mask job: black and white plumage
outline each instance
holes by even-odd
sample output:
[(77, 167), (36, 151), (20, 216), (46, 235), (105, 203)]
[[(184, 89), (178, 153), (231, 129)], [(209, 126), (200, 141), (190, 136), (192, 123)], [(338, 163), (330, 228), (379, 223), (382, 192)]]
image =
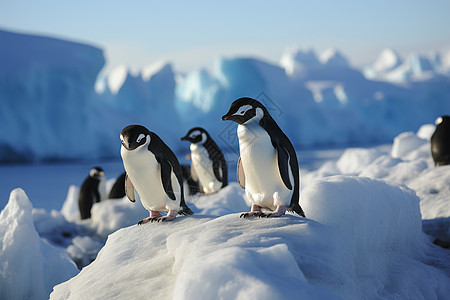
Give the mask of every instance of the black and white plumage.
[(191, 174), (194, 180), (199, 180), (201, 191), (207, 194), (216, 192), (228, 184), (228, 175), (226, 162), (223, 153), (207, 131), (200, 127), (194, 127), (188, 131), (188, 133), (180, 140), (191, 142), (190, 148), (191, 152)]
[(431, 153), (436, 166), (449, 165), (450, 163), (450, 116), (445, 115), (438, 118), (435, 123), (436, 127), (435, 131), (432, 136), (430, 141), (431, 147)]
[[(240, 155), (237, 172), (240, 185), (245, 189), (246, 195), (252, 204), (251, 212), (242, 214), (241, 217), (256, 216), (275, 217), (283, 215), (287, 209), (291, 210), (304, 217), (306, 216), (299, 204), (299, 184), (300, 178), (297, 156), (293, 146), (290, 141), (271, 116), (265, 107), (257, 100), (250, 98), (240, 98), (232, 103), (229, 110), (222, 120), (231, 120), (239, 123), (237, 131), (239, 142)], [(273, 211), (273, 213), (266, 214), (262, 212), (261, 207)]]
[(104, 170), (100, 167), (93, 167), (90, 171), (88, 176), (83, 182), (80, 188), (78, 198), (78, 202), (81, 220), (91, 218), (91, 209), (94, 203), (99, 202), (104, 199), (105, 195), (105, 184), (106, 180)]
[[(125, 188), (128, 197), (133, 203), (135, 199), (134, 189), (139, 194), (142, 204), (150, 213), (150, 217), (141, 220), (138, 224), (142, 224), (152, 221), (170, 221), (174, 219), (177, 214), (189, 215), (193, 213), (186, 204), (184, 198), (182, 173), (180, 165), (175, 155), (167, 145), (157, 135), (141, 125), (129, 125), (123, 129), (120, 135), (122, 145), (121, 150), (121, 155), (126, 173)], [(168, 212), (166, 216), (161, 216), (160, 211)]]

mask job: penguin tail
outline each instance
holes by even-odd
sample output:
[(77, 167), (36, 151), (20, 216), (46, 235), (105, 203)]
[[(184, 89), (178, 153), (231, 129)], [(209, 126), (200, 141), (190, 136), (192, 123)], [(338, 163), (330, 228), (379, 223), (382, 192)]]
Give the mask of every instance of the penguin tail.
[(306, 216), (303, 210), (299, 204), (297, 203), (292, 206), (287, 208), (288, 211), (292, 212), (292, 211), (296, 213), (302, 217), (306, 218)]
[(179, 215), (192, 215), (195, 213), (185, 204), (180, 207), (183, 208), (179, 211), (178, 212)]

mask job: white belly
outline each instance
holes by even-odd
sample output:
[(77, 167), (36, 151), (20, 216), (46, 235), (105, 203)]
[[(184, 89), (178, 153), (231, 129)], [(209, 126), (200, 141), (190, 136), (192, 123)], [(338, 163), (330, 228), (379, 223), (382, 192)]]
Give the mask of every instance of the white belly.
[(191, 154), (192, 164), (196, 172), (204, 193), (212, 193), (217, 191), (221, 188), (222, 184), (220, 181), (218, 181), (214, 174), (213, 168), (213, 164), (210, 158), (206, 149), (201, 145), (195, 144), (191, 144), (190, 148), (191, 150)]
[[(270, 138), (267, 132), (257, 124), (241, 125), (238, 126), (238, 133), (240, 153), (241, 160), (245, 175), (245, 187), (246, 195), (252, 203), (274, 210), (279, 205), (289, 206), (293, 191), (286, 188), (281, 178), (278, 166), (278, 159), (276, 151), (272, 145)], [(290, 171), (290, 180), (293, 185), (293, 177)]]
[(165, 192), (161, 180), (161, 168), (155, 157), (147, 148), (146, 144), (141, 147), (133, 151), (129, 151), (122, 147), (121, 152), (125, 170), (139, 195), (143, 206), (148, 210), (164, 211), (173, 210), (179, 210), (181, 196), (180, 195), (180, 187), (175, 175), (172, 172), (172, 186), (176, 197), (175, 201), (169, 198)]

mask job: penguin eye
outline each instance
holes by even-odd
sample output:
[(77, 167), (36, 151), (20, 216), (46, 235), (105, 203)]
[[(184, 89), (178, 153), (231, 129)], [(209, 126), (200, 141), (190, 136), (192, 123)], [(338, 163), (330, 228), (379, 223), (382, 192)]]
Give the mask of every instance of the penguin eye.
[(197, 135), (194, 133), (190, 135), (191, 138), (195, 138)]
[(235, 115), (244, 116), (247, 111), (253, 108), (251, 105), (243, 105), (243, 107), (242, 105), (236, 113), (233, 114)]
[(137, 139), (136, 142), (139, 143), (140, 143), (143, 138), (145, 138), (145, 135), (144, 134), (140, 134)]

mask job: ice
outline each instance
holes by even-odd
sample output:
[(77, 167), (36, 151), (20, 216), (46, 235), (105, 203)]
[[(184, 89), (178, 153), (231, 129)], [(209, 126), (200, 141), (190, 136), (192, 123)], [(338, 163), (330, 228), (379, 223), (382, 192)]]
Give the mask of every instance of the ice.
[(7, 128), (0, 135), (0, 161), (16, 160), (33, 161), (37, 160), (88, 157), (99, 156), (91, 149), (96, 147), (97, 141), (94, 135), (86, 134), (89, 130), (89, 116), (90, 100), (94, 92), (95, 80), (105, 61), (102, 50), (90, 46), (44, 37), (12, 33), (0, 30), (0, 42), (2, 49), (0, 53), (0, 95), (1, 99), (0, 120), (0, 128)]
[[(69, 159), (119, 158), (120, 143), (117, 135), (128, 124), (142, 124), (159, 135), (177, 154), (184, 151), (179, 139), (189, 127), (202, 126), (215, 135), (219, 147), (236, 147), (235, 137), (228, 134), (231, 125), (220, 121), (232, 101), (243, 96), (255, 97), (263, 103), (296, 146), (339, 145), (388, 142), (403, 131), (416, 131), (422, 124), (429, 123), (440, 115), (450, 111), (448, 88), (449, 77), (447, 56), (442, 52), (428, 56), (412, 54), (405, 59), (399, 57), (394, 50), (384, 50), (377, 61), (364, 72), (351, 66), (351, 60), (337, 49), (331, 48), (317, 55), (315, 50), (291, 47), (281, 54), (280, 62), (270, 62), (260, 58), (246, 57), (218, 57), (212, 66), (180, 74), (170, 62), (158, 61), (139, 70), (130, 71), (126, 65), (119, 65), (108, 74), (101, 71), (104, 62), (103, 51), (94, 47), (50, 38), (0, 31), (0, 41), (4, 47), (0, 55), (0, 62), (5, 66), (0, 73), (0, 95), (2, 99), (0, 113), (0, 126), (7, 129), (0, 134), (0, 161), (35, 161)], [(94, 90), (101, 85), (105, 86), (102, 94)]]
[(197, 299), (200, 295), (206, 299), (243, 299), (249, 296), (265, 299), (289, 299), (301, 295), (306, 299), (414, 299), (445, 298), (450, 289), (447, 269), (439, 267), (448, 258), (435, 248), (422, 232), (419, 199), (412, 190), (400, 185), (363, 177), (336, 176), (316, 181), (304, 190), (301, 202), (310, 219), (289, 215), (273, 219), (242, 219), (235, 213), (217, 217), (210, 217), (199, 214), (188, 217), (180, 217), (170, 224), (150, 223), (143, 226), (134, 225), (117, 231), (111, 235), (93, 263), (83, 269), (79, 275), (66, 282), (55, 287), (50, 299), (73, 299), (86, 298), (93, 299), (123, 297), (165, 297), (179, 299)]
[[(158, 298), (289, 299), (301, 297), (307, 299), (446, 299), (450, 291), (450, 256), (446, 250), (432, 244), (448, 247), (450, 243), (450, 173), (449, 166), (433, 167), (429, 141), (435, 126), (429, 123), (450, 110), (448, 91), (450, 56), (438, 53), (431, 56), (412, 55), (403, 60), (392, 50), (385, 50), (367, 74), (352, 67), (350, 60), (336, 49), (327, 50), (318, 56), (314, 50), (287, 49), (279, 63), (248, 57), (218, 57), (211, 68), (181, 74), (168, 62), (158, 62), (134, 73), (121, 66), (108, 77), (108, 86), (102, 95), (94, 93), (94, 84), (104, 61), (102, 49), (60, 40), (0, 31), (0, 62), (4, 68), (0, 72), (0, 127), (5, 128), (0, 135), (0, 161), (23, 160), (114, 158), (118, 162), (120, 143), (118, 135), (125, 124), (140, 123), (152, 129), (182, 158), (187, 149), (179, 140), (188, 127), (204, 126), (225, 151), (232, 173), (237, 160), (236, 127), (219, 120), (233, 100), (242, 96), (256, 97), (263, 102), (298, 150), (301, 168), (305, 146), (389, 142), (386, 146), (347, 148), (338, 159), (325, 159), (318, 169), (301, 169), (301, 203), (308, 219), (289, 214), (275, 219), (241, 219), (239, 214), (251, 208), (235, 178), (227, 187), (214, 194), (185, 198), (196, 215), (181, 217), (170, 223), (135, 224), (149, 214), (138, 201), (132, 203), (126, 198), (103, 201), (92, 206), (92, 219), (80, 221), (77, 198), (81, 177), (70, 186), (62, 186), (58, 180), (36, 181), (32, 188), (48, 189), (36, 203), (61, 203), (54, 190), (63, 189), (67, 196), (61, 209), (34, 209), (23, 190), (15, 189), (0, 216), (0, 294), (8, 299), (48, 299), (53, 287), (52, 299)], [(40, 178), (50, 176), (48, 169), (38, 165), (35, 172)], [(26, 186), (27, 168), (21, 168), (17, 173)], [(61, 176), (69, 168), (59, 167), (56, 172)], [(6, 166), (4, 174), (9, 178), (11, 174)]]
[(15, 189), (11, 194), (10, 199), (7, 205), (2, 211), (0, 215), (0, 246), (1, 250), (0, 259), (0, 272), (1, 276), (0, 285), (0, 294), (7, 299), (47, 299), (49, 294), (52, 290), (53, 286), (74, 276), (78, 273), (76, 266), (64, 250), (51, 245), (40, 238), (33, 223), (32, 210), (32, 206), (25, 193), (22, 189)]

